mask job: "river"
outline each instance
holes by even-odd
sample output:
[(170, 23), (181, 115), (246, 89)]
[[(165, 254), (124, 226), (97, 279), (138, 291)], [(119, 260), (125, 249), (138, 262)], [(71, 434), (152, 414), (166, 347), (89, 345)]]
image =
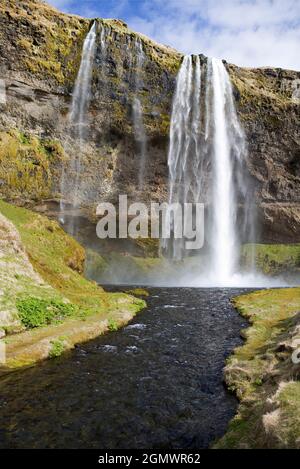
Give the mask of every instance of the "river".
[(89, 448), (108, 449), (121, 448), (164, 449), (168, 448), (195, 449), (207, 448), (215, 439), (223, 435), (237, 408), (237, 399), (227, 391), (221, 378), (226, 357), (241, 343), (240, 330), (247, 325), (230, 304), (230, 298), (245, 291), (235, 289), (149, 288), (148, 308), (137, 315), (129, 325), (121, 330), (104, 335), (56, 359), (44, 362), (37, 366), (5, 377), (0, 382), (0, 448)]

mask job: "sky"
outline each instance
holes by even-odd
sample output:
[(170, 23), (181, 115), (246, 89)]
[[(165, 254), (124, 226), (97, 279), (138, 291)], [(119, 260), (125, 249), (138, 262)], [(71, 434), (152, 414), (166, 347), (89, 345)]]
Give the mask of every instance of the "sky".
[(223, 59), (241, 66), (269, 66), (300, 70), (300, 0), (48, 0), (48, 2), (64, 12), (77, 14), (87, 17), (119, 18), (125, 21), (131, 29), (144, 34), (163, 44), (171, 46), (185, 54), (198, 53)]

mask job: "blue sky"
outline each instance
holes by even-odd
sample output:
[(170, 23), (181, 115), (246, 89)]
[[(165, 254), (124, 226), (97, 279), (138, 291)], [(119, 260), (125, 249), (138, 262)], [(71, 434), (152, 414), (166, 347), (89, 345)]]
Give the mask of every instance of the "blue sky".
[(300, 70), (300, 0), (80, 0), (48, 0), (48, 2), (64, 12), (77, 14), (88, 17), (120, 18), (127, 22), (132, 29), (147, 35), (161, 43), (172, 46), (185, 53), (203, 53), (207, 55), (226, 59), (231, 62), (244, 66), (275, 66)]

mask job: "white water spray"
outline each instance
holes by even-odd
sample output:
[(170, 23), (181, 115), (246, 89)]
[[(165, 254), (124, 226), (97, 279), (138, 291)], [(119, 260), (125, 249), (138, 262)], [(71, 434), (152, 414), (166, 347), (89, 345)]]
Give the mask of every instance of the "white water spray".
[(139, 98), (135, 97), (133, 101), (133, 116), (135, 139), (137, 144), (139, 148), (139, 160), (140, 165), (139, 170), (139, 188), (142, 189), (144, 183), (146, 160), (146, 152), (147, 142), (145, 130), (143, 122), (143, 111), (141, 102)]
[[(185, 56), (177, 78), (176, 89), (173, 102), (170, 131), (170, 142), (168, 159), (169, 173), (169, 204), (173, 203), (200, 202), (201, 186), (201, 169), (200, 132), (200, 100), (201, 78), (201, 70), (199, 57), (196, 56), (194, 66), (192, 56)], [(181, 259), (184, 255), (184, 239), (167, 239), (162, 241), (162, 246), (170, 256), (176, 259)]]
[[(72, 184), (71, 193), (70, 192), (69, 177), (66, 173), (66, 168), (63, 169), (61, 184), (61, 192), (64, 199), (67, 195), (71, 202), (73, 207), (77, 207), (79, 202), (79, 197), (82, 149), (83, 140), (87, 136), (89, 123), (87, 116), (88, 109), (91, 98), (91, 91), (92, 73), (95, 53), (97, 26), (95, 21), (85, 39), (83, 46), (81, 62), (74, 88), (69, 118), (69, 128), (73, 138), (75, 138), (78, 145), (78, 152), (72, 156), (69, 169), (71, 174), (75, 174), (75, 180)], [(63, 201), (60, 208), (63, 212)]]
[(91, 97), (91, 84), (93, 64), (94, 63), (96, 36), (96, 30), (97, 26), (95, 21), (92, 27), (86, 37), (83, 47), (81, 63), (74, 89), (70, 114), (69, 119), (79, 139), (79, 144), (83, 140), (85, 128), (87, 127), (87, 112)]
[(138, 176), (139, 188), (142, 189), (144, 184), (145, 171), (147, 154), (147, 139), (143, 119), (143, 110), (141, 101), (139, 97), (139, 92), (142, 87), (142, 82), (141, 73), (144, 65), (145, 57), (141, 40), (137, 38), (134, 43), (135, 63), (135, 95), (133, 101), (133, 119), (135, 140), (139, 150), (139, 174)]

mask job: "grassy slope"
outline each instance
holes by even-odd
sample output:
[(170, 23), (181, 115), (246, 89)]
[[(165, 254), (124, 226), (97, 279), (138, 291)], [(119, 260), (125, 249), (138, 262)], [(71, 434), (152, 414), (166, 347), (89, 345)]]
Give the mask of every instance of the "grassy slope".
[(6, 217), (15, 225), (18, 230), (30, 260), (36, 270), (46, 282), (71, 301), (86, 309), (87, 308), (95, 309), (99, 310), (109, 306), (114, 295), (107, 294), (99, 287), (95, 284), (87, 280), (81, 275), (84, 259), (84, 250), (76, 241), (64, 233), (57, 223), (25, 209), (13, 206), (0, 200), (0, 211)]
[(225, 379), (231, 390), (235, 392), (240, 399), (239, 414), (233, 419), (225, 436), (216, 444), (216, 448), (262, 448), (266, 447), (275, 448), (300, 448), (300, 365), (293, 364), (291, 357), (293, 352), (298, 347), (295, 341), (300, 338), (300, 288), (288, 289), (269, 290), (256, 292), (236, 298), (233, 302), (242, 315), (249, 319), (251, 327), (243, 331), (247, 343), (235, 350), (234, 354), (228, 361), (225, 371)]
[[(281, 244), (255, 244), (255, 250), (256, 264), (259, 270), (268, 275), (275, 275), (287, 272), (299, 274), (300, 270), (300, 244), (289, 244), (285, 245)], [(245, 245), (243, 248), (242, 257), (242, 261), (245, 266), (249, 265), (251, 261), (252, 245)]]
[[(76, 341), (85, 340), (96, 335), (109, 327), (110, 322), (114, 325), (124, 323), (125, 315), (128, 320), (140, 309), (145, 305), (144, 301), (122, 293), (107, 293), (95, 283), (89, 281), (82, 276), (84, 257), (84, 250), (77, 242), (66, 234), (57, 223), (23, 208), (17, 208), (0, 200), (0, 212), (15, 225), (20, 234), (22, 242), (34, 268), (45, 282), (53, 288), (53, 298), (65, 298), (77, 305), (76, 316), (69, 318), (66, 322), (70, 322), (72, 333), (71, 345)], [(41, 331), (28, 331), (24, 336), (25, 345), (29, 344), (32, 348), (39, 335), (44, 338), (48, 334)], [(24, 289), (18, 288), (21, 297), (33, 295), (41, 297), (41, 289), (35, 288), (31, 291), (25, 284)], [(15, 343), (19, 347), (23, 339), (15, 335), (8, 339), (9, 344)], [(87, 324), (82, 323), (88, 320), (95, 325), (86, 332)], [(63, 329), (64, 336), (67, 328), (58, 325), (57, 328)], [(52, 295), (51, 291), (47, 290), (47, 297)], [(105, 321), (102, 325), (99, 330), (100, 321)], [(15, 279), (19, 282), (23, 279)], [(80, 329), (84, 331), (80, 335)]]

